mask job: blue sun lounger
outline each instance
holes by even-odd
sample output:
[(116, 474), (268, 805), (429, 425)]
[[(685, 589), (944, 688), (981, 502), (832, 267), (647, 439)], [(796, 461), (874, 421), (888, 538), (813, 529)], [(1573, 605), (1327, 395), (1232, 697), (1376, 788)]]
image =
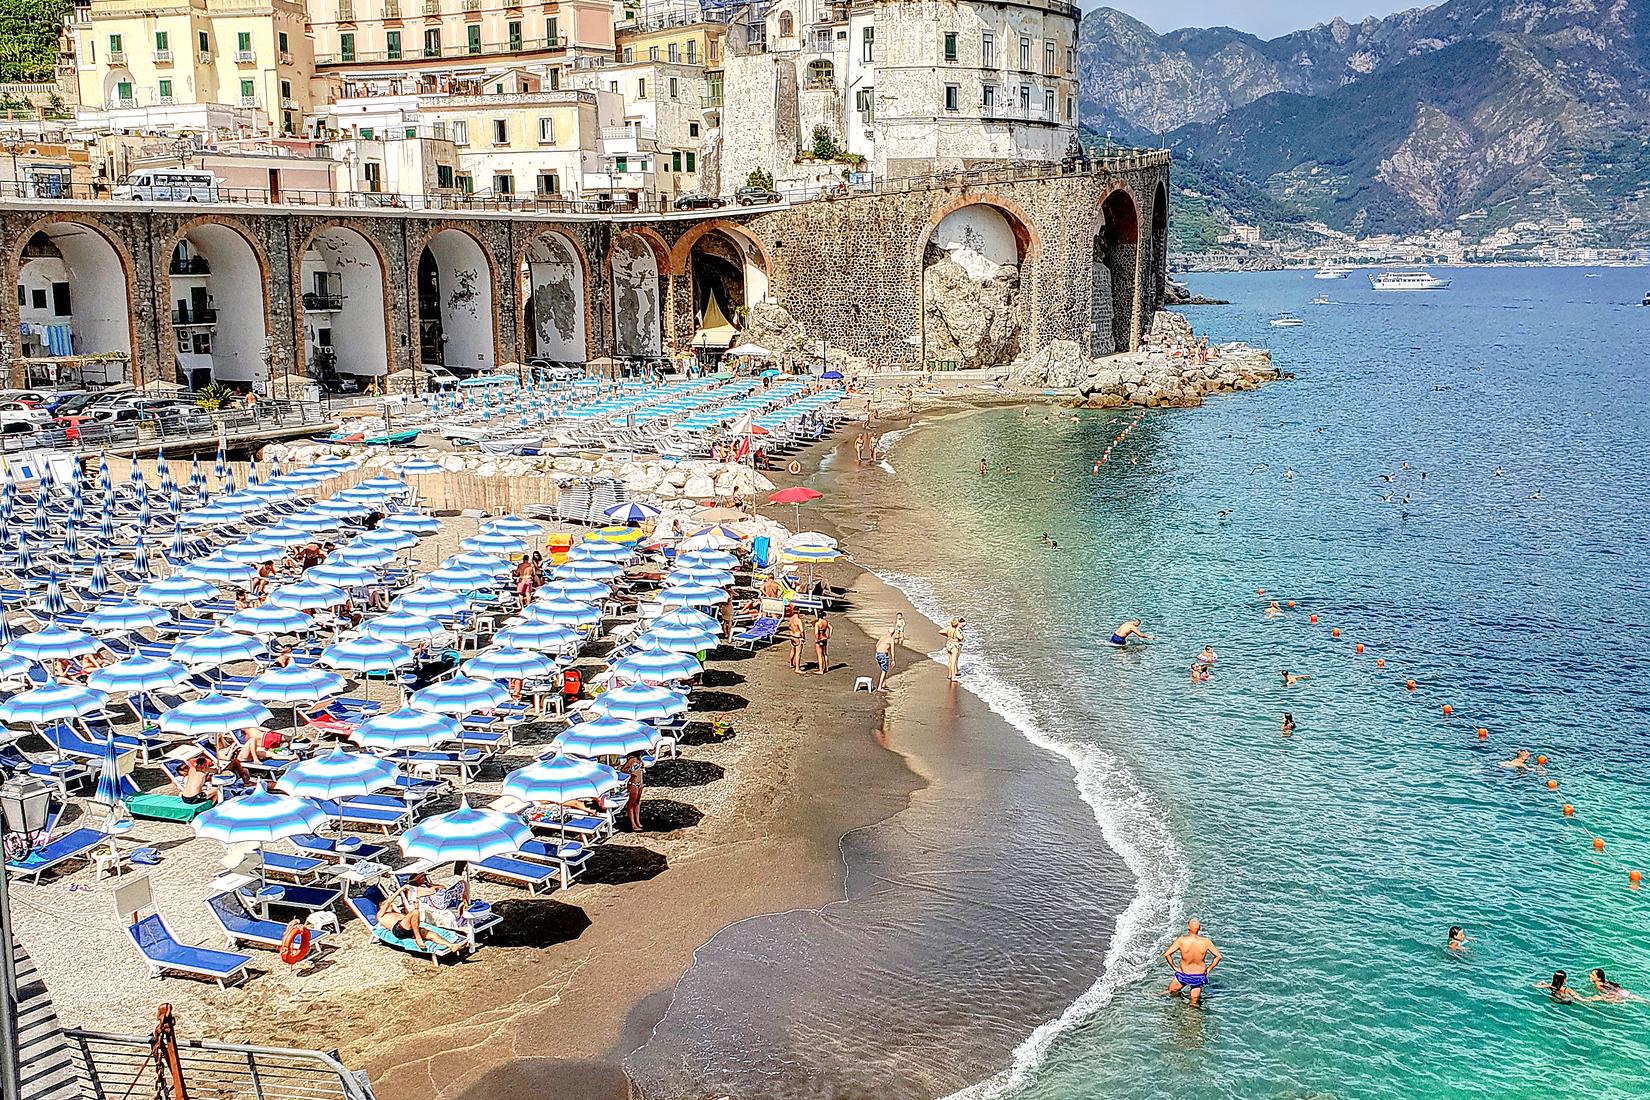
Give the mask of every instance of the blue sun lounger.
[(358, 862), (373, 862), (390, 851), (387, 845), (360, 843), (340, 846), (336, 839), (313, 834), (299, 834), (288, 839), (302, 854), (319, 859), (334, 860), (343, 863)]
[[(230, 950), (245, 945), (278, 950), (286, 934), (286, 923), (261, 919), (249, 913), (232, 893), (221, 893), (207, 898), (208, 908), (213, 918), (227, 938)], [(311, 930), (311, 948), (317, 947), (326, 933)]]
[(327, 860), (264, 850), (253, 856), (252, 870), (262, 869), (264, 875), (284, 877), (300, 883), (315, 879), (321, 868), (328, 866)]
[(578, 841), (563, 841), (559, 842), (533, 839), (523, 844), (517, 854), (522, 859), (546, 864), (557, 870), (563, 890), (568, 888), (590, 859), (591, 851)]
[[(60, 754), (101, 763), (104, 751), (103, 743), (90, 740), (78, 733), (66, 722), (59, 721), (41, 727), (41, 734)], [(142, 761), (148, 763), (166, 749), (166, 742), (156, 738), (118, 735), (114, 739), (118, 752), (137, 750)]]
[(352, 912), (366, 924), (371, 935), (380, 942), (412, 954), (421, 954), (436, 960), (446, 957), (462, 955), (472, 948), (467, 940), (455, 931), (444, 929), (423, 928), (426, 942), (422, 948), (412, 936), (398, 934), (380, 925), (378, 921), (378, 911), (387, 899), (381, 888), (374, 885), (359, 895), (346, 895), (346, 903)]
[(161, 978), (166, 971), (215, 980), (223, 989), (231, 980), (244, 976), (251, 957), (245, 954), (194, 947), (180, 943), (162, 917), (156, 912), (127, 927), (127, 933), (149, 966), (150, 978)]
[(81, 827), (64, 834), (35, 849), (22, 859), (6, 861), (6, 872), (22, 877), (30, 877), (38, 884), (42, 875), (64, 863), (85, 858), (96, 848), (109, 840), (109, 834), (100, 830)]
[(781, 621), (775, 616), (764, 616), (757, 619), (748, 627), (733, 636), (732, 641), (735, 645), (748, 650), (754, 650), (757, 644), (771, 642), (776, 635)]
[(511, 856), (499, 855), (472, 863), (469, 867), (473, 873), (490, 877), (527, 889), (530, 894), (537, 895), (542, 889), (553, 888), (552, 883), (560, 877), (558, 870), (543, 863), (515, 858)]
[(411, 819), (411, 812), (405, 804), (396, 800), (368, 801), (371, 796), (360, 796), (339, 802), (324, 800), (317, 802), (328, 816), (356, 826), (366, 826), (379, 829), (386, 834), (409, 823)]

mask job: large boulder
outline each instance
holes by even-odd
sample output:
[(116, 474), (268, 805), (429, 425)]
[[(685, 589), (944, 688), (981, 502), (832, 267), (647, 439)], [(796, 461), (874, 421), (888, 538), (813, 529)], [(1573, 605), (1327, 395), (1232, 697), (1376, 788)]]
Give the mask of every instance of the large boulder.
[(944, 249), (931, 247), (923, 275), (925, 333), (929, 358), (955, 361), (961, 369), (995, 369), (1013, 360), (1019, 349), (1020, 325), (1019, 272), (1013, 265), (998, 265), (980, 253), (963, 245)]
[(1035, 390), (1054, 388), (1063, 389), (1075, 387), (1089, 367), (1089, 359), (1075, 341), (1061, 340), (1050, 343), (1029, 358), (1015, 361), (1009, 368), (1009, 384), (1016, 388)]

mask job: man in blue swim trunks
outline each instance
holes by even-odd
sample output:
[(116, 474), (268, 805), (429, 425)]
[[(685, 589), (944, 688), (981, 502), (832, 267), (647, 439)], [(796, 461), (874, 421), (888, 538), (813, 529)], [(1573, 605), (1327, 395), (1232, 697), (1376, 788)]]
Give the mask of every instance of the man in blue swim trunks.
[[(1175, 939), (1162, 955), (1175, 973), (1164, 995), (1178, 995), (1182, 989), (1188, 990), (1190, 1005), (1200, 1005), (1201, 994), (1210, 973), (1221, 960), (1221, 953), (1212, 941), (1200, 934), (1200, 921), (1193, 919), (1188, 922), (1186, 934)], [(1178, 952), (1180, 958), (1178, 964), (1174, 957)]]

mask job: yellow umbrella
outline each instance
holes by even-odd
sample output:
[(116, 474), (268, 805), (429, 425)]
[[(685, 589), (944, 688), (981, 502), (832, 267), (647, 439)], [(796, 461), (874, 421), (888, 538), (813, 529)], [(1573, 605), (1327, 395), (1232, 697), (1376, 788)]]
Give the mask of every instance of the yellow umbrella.
[(635, 527), (614, 525), (597, 529), (587, 536), (587, 541), (599, 541), (624, 545), (631, 545), (645, 540), (645, 534)]

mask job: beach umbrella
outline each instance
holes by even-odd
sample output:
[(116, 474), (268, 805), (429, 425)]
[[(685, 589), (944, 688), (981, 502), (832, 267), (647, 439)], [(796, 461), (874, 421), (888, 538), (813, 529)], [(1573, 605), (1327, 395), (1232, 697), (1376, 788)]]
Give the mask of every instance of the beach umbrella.
[(438, 569), (424, 576), (421, 581), (426, 588), (446, 591), (459, 592), (468, 591), (491, 586), (494, 582), (494, 576), (488, 572), (466, 565), (455, 564)]
[(350, 588), (363, 587), (377, 581), (377, 574), (369, 569), (339, 561), (327, 561), (306, 571), (306, 577), (309, 581), (341, 588)]
[(342, 676), (318, 668), (295, 665), (269, 668), (253, 678), (242, 690), (241, 695), (268, 705), (293, 705), (301, 703), (312, 703), (341, 693), (346, 685)]
[(674, 584), (660, 590), (655, 597), (659, 603), (668, 606), (690, 606), (694, 607), (715, 606), (727, 602), (730, 597), (724, 589), (698, 584)]
[(331, 455), (316, 460), (311, 464), (319, 470), (335, 475), (350, 472), (358, 468), (359, 463), (353, 459), (335, 455)]
[(280, 606), (300, 610), (324, 609), (341, 606), (348, 601), (348, 595), (338, 588), (308, 580), (301, 580), (275, 589), (269, 596), (267, 602)]
[(804, 486), (793, 486), (773, 493), (767, 498), (770, 504), (792, 504), (795, 510), (796, 526), (800, 528), (800, 505), (818, 499), (824, 494)]
[(252, 699), (234, 698), (214, 693), (181, 704), (159, 717), (159, 726), (163, 732), (182, 738), (217, 737), (237, 731), (266, 725), (273, 719), (270, 711), (262, 704)]
[[(740, 531), (725, 524), (718, 523), (707, 526), (691, 533), (690, 538), (716, 539), (725, 545), (716, 548), (729, 549), (743, 542), (744, 536)], [(687, 549), (696, 549), (699, 547), (690, 547)]]
[(368, 754), (348, 752), (336, 746), (331, 752), (292, 764), (282, 772), (277, 781), (281, 790), (292, 795), (324, 800), (333, 800), (369, 794), (396, 785), (401, 772), (394, 763)]
[(654, 627), (670, 624), (680, 624), (714, 631), (718, 629), (720, 624), (716, 618), (706, 613), (687, 607), (681, 607), (661, 615), (652, 622)]
[(509, 515), (490, 520), (483, 524), (483, 530), (511, 535), (530, 540), (542, 537), (544, 528), (538, 522), (516, 515)]
[(409, 531), (393, 528), (382, 527), (364, 532), (355, 539), (352, 545), (368, 545), (387, 548), (393, 551), (408, 549), (418, 544), (418, 536)]
[(43, 611), (50, 617), (61, 615), (68, 611), (68, 607), (61, 590), (61, 583), (55, 570), (49, 573), (48, 583), (43, 601)]
[(672, 623), (662, 624), (657, 622), (637, 639), (638, 643), (662, 650), (679, 653), (697, 653), (714, 648), (720, 644), (720, 631), (713, 629), (707, 629), (691, 625)]
[(112, 589), (108, 577), (108, 571), (101, 550), (95, 550), (93, 556), (93, 566), (90, 579), (88, 583), (88, 591), (94, 595), (99, 596), (105, 595)]
[(525, 554), (529, 549), (529, 545), (525, 540), (505, 532), (491, 531), (484, 531), (460, 540), (460, 546), (465, 549), (491, 555)]
[(151, 573), (148, 548), (143, 534), (140, 532), (135, 539), (132, 560), (132, 570), (135, 575), (141, 577), (147, 577)]
[(563, 652), (574, 648), (581, 642), (581, 636), (573, 630), (559, 624), (538, 622), (523, 622), (500, 630), (493, 641), (499, 645), (542, 652)]
[(153, 508), (147, 494), (140, 499), (137, 520), (137, 524), (140, 530), (147, 531), (153, 523)]
[(556, 751), (581, 757), (624, 756), (634, 752), (652, 752), (657, 744), (659, 735), (653, 727), (638, 721), (607, 718), (598, 718), (572, 725), (551, 743)]
[(529, 803), (545, 802), (562, 804), (601, 797), (625, 785), (626, 780), (614, 769), (591, 760), (560, 754), (554, 754), (507, 773), (503, 780), (502, 794)]
[(600, 713), (612, 717), (637, 721), (648, 721), (684, 713), (688, 710), (686, 694), (658, 687), (639, 684), (629, 684), (605, 692), (594, 700), (594, 709)]
[(216, 454), (214, 465), (214, 476), (221, 486), (227, 483), (229, 476), (229, 471), (224, 440), (220, 439)]
[(398, 479), (380, 475), (361, 481), (355, 488), (361, 490), (371, 491), (383, 495), (399, 495), (411, 492), (411, 487), (406, 483)]
[(264, 540), (259, 533), (224, 547), (215, 557), (226, 560), (255, 566), (278, 560), (286, 556), (286, 548), (281, 544)]
[(96, 482), (103, 496), (107, 497), (112, 491), (112, 478), (106, 455), (101, 455), (99, 461)]
[(366, 515), (371, 510), (366, 505), (345, 497), (336, 497), (318, 501), (297, 518), (317, 517), (317, 523), (323, 518), (326, 522), (324, 529), (333, 529), (342, 526), (342, 520)]
[(136, 657), (132, 657), (108, 666), (93, 670), (87, 678), (87, 685), (105, 693), (139, 694), (176, 688), (187, 680), (191, 674), (185, 666), (174, 661)]
[(261, 501), (273, 501), (289, 499), (295, 495), (294, 490), (289, 486), (283, 483), (257, 483), (249, 481), (248, 485), (243, 491)]
[(260, 529), (253, 536), (261, 543), (273, 543), (283, 546), (294, 546), (312, 542), (315, 537), (314, 533), (289, 525), (285, 520)]
[(842, 380), (844, 376), (842, 372), (833, 368), (825, 371), (819, 376), (822, 380), (837, 381)]
[(840, 557), (840, 552), (835, 545), (793, 540), (787, 542), (781, 549), (781, 559), (790, 562), (822, 562), (833, 561)]
[(195, 455), (191, 461), (191, 471), (188, 483), (193, 490), (198, 493), (205, 488), (206, 480), (200, 465), (199, 456)]
[(87, 616), (81, 625), (86, 630), (97, 632), (116, 632), (123, 633), (160, 626), (172, 620), (172, 613), (153, 605), (122, 601), (97, 605)]
[(282, 522), (292, 529), (304, 531), (312, 535), (335, 531), (343, 526), (346, 515), (340, 514), (334, 509), (322, 509), (323, 501), (307, 511), (286, 517)]
[(409, 828), (398, 841), (403, 854), (412, 859), (439, 863), (458, 862), (467, 864), (517, 851), (532, 837), (531, 829), (520, 817), (491, 810), (471, 808), (466, 800), (461, 799), (460, 809), (430, 817)]
[(590, 559), (581, 560), (570, 560), (553, 568), (551, 576), (556, 579), (596, 580), (601, 581), (613, 580), (623, 575), (626, 567), (619, 562)]
[(133, 593), (133, 598), (139, 601), (164, 606), (177, 606), (204, 601), (215, 597), (217, 593), (214, 586), (194, 577), (181, 574), (143, 585)]
[(443, 525), (435, 517), (417, 513), (406, 512), (390, 515), (381, 521), (380, 526), (394, 530), (401, 530), (416, 535), (425, 535), (437, 533)]
[(220, 666), (238, 661), (250, 660), (263, 655), (266, 651), (263, 643), (254, 637), (219, 628), (181, 641), (173, 647), (172, 658), (189, 666)]
[(157, 455), (156, 473), (158, 485), (164, 490), (170, 488), (174, 483), (169, 465), (163, 453)]
[(438, 682), (414, 692), (409, 701), (410, 707), (422, 711), (460, 716), (479, 711), (488, 711), (509, 700), (509, 692), (496, 681), (477, 679), (462, 674)]
[(17, 544), (17, 557), (15, 565), (15, 571), (20, 574), (28, 574), (33, 573), (35, 568), (32, 551), (28, 541), (20, 535)]
[(309, 616), (300, 610), (264, 604), (250, 607), (234, 613), (220, 623), (223, 629), (236, 633), (261, 637), (305, 633), (313, 627), (313, 622)]
[(256, 575), (256, 569), (249, 563), (229, 558), (226, 553), (220, 553), (188, 563), (181, 571), (179, 575), (215, 584), (238, 584), (246, 582)]
[(370, 717), (356, 726), (353, 739), (363, 747), (387, 750), (420, 749), (456, 739), (460, 734), (460, 724), (457, 719), (446, 715), (416, 710), (409, 706), (391, 712)]
[(373, 568), (390, 563), (397, 557), (397, 550), (387, 545), (378, 545), (357, 540), (337, 551), (333, 556), (340, 563), (363, 568)]
[(703, 670), (698, 660), (688, 653), (659, 649), (652, 649), (632, 653), (620, 659), (611, 666), (612, 673), (622, 680), (651, 685), (662, 685), (687, 680), (698, 676)]
[(9, 724), (26, 724), (38, 727), (51, 722), (80, 717), (101, 710), (107, 701), (107, 696), (104, 692), (74, 684), (49, 683), (41, 687), (22, 692), (0, 702), (0, 721)]
[(97, 784), (91, 800), (112, 809), (123, 804), (125, 800), (139, 793), (139, 789), (129, 776), (121, 771), (120, 759), (125, 754), (118, 746), (114, 735), (110, 734), (104, 741), (100, 757)]
[(78, 528), (71, 524), (64, 532), (63, 550), (65, 557), (71, 561), (80, 557), (79, 536)]
[(510, 572), (512, 568), (511, 563), (487, 553), (472, 550), (451, 556), (443, 562), (443, 566), (454, 566), (486, 573), (491, 578), (497, 578)]
[(556, 666), (554, 662), (535, 652), (507, 647), (496, 647), (483, 652), (465, 662), (460, 669), (465, 675), (482, 679), (503, 680), (526, 680), (543, 678), (555, 672)]
[(690, 535), (679, 543), (679, 549), (686, 551), (715, 550), (729, 550), (740, 545), (742, 540), (736, 537), (712, 531), (704, 531)]
[(47, 535), (50, 529), (49, 514), (43, 500), (36, 508), (33, 519), (33, 534), (43, 537)]
[(112, 507), (105, 505), (102, 509), (98, 529), (98, 534), (101, 540), (106, 544), (110, 543), (114, 540), (116, 528), (114, 512)]
[(629, 501), (610, 506), (602, 511), (605, 517), (618, 523), (639, 524), (656, 518), (661, 514), (661, 510), (655, 506), (639, 502)]
[(528, 622), (547, 623), (573, 627), (596, 625), (601, 622), (602, 611), (596, 606), (567, 600), (553, 599), (545, 601), (536, 601), (523, 609), (523, 616)]
[(369, 620), (362, 625), (363, 632), (373, 638), (385, 642), (406, 645), (415, 645), (434, 639), (447, 629), (433, 617), (402, 610), (393, 610), (389, 613)]
[(469, 605), (465, 598), (455, 593), (424, 588), (408, 591), (394, 601), (390, 610), (401, 611), (431, 618), (452, 618), (466, 611)]
[(101, 648), (102, 643), (92, 636), (81, 631), (49, 625), (44, 629), (19, 636), (6, 646), (6, 652), (31, 661), (68, 660), (83, 656)]
[(398, 473), (404, 476), (425, 476), (442, 474), (446, 470), (439, 464), (426, 458), (414, 458), (395, 467)]
[(632, 546), (645, 541), (646, 537), (643, 533), (630, 526), (607, 526), (593, 531), (586, 535), (584, 542), (601, 542)]
[(317, 659), (330, 667), (361, 672), (376, 672), (397, 669), (415, 663), (416, 656), (408, 646), (372, 637), (357, 637), (328, 646)]
[[(198, 836), (219, 840), (227, 847), (254, 842), (261, 853), (266, 843), (317, 831), (328, 821), (326, 811), (312, 799), (270, 792), (260, 780), (251, 792), (224, 801), (200, 814), (192, 824)], [(264, 863), (260, 857), (260, 873)]]
[(236, 508), (216, 503), (212, 503), (191, 510), (182, 516), (179, 521), (183, 526), (191, 528), (218, 527), (232, 526), (242, 520), (244, 512)]
[(569, 551), (569, 557), (573, 559), (596, 560), (614, 562), (628, 562), (634, 555), (634, 548), (626, 544), (596, 540), (588, 540), (578, 544)]
[(725, 550), (698, 550), (679, 554), (674, 562), (678, 568), (696, 568), (700, 567), (732, 571), (740, 566), (737, 556)]
[(690, 565), (685, 567), (674, 569), (667, 575), (666, 583), (673, 586), (684, 585), (694, 585), (722, 589), (730, 587), (735, 583), (735, 576), (731, 571), (696, 565)]
[(565, 579), (549, 581), (534, 591), (535, 599), (548, 600), (563, 600), (579, 603), (596, 603), (611, 597), (611, 589), (607, 584), (592, 580)]

